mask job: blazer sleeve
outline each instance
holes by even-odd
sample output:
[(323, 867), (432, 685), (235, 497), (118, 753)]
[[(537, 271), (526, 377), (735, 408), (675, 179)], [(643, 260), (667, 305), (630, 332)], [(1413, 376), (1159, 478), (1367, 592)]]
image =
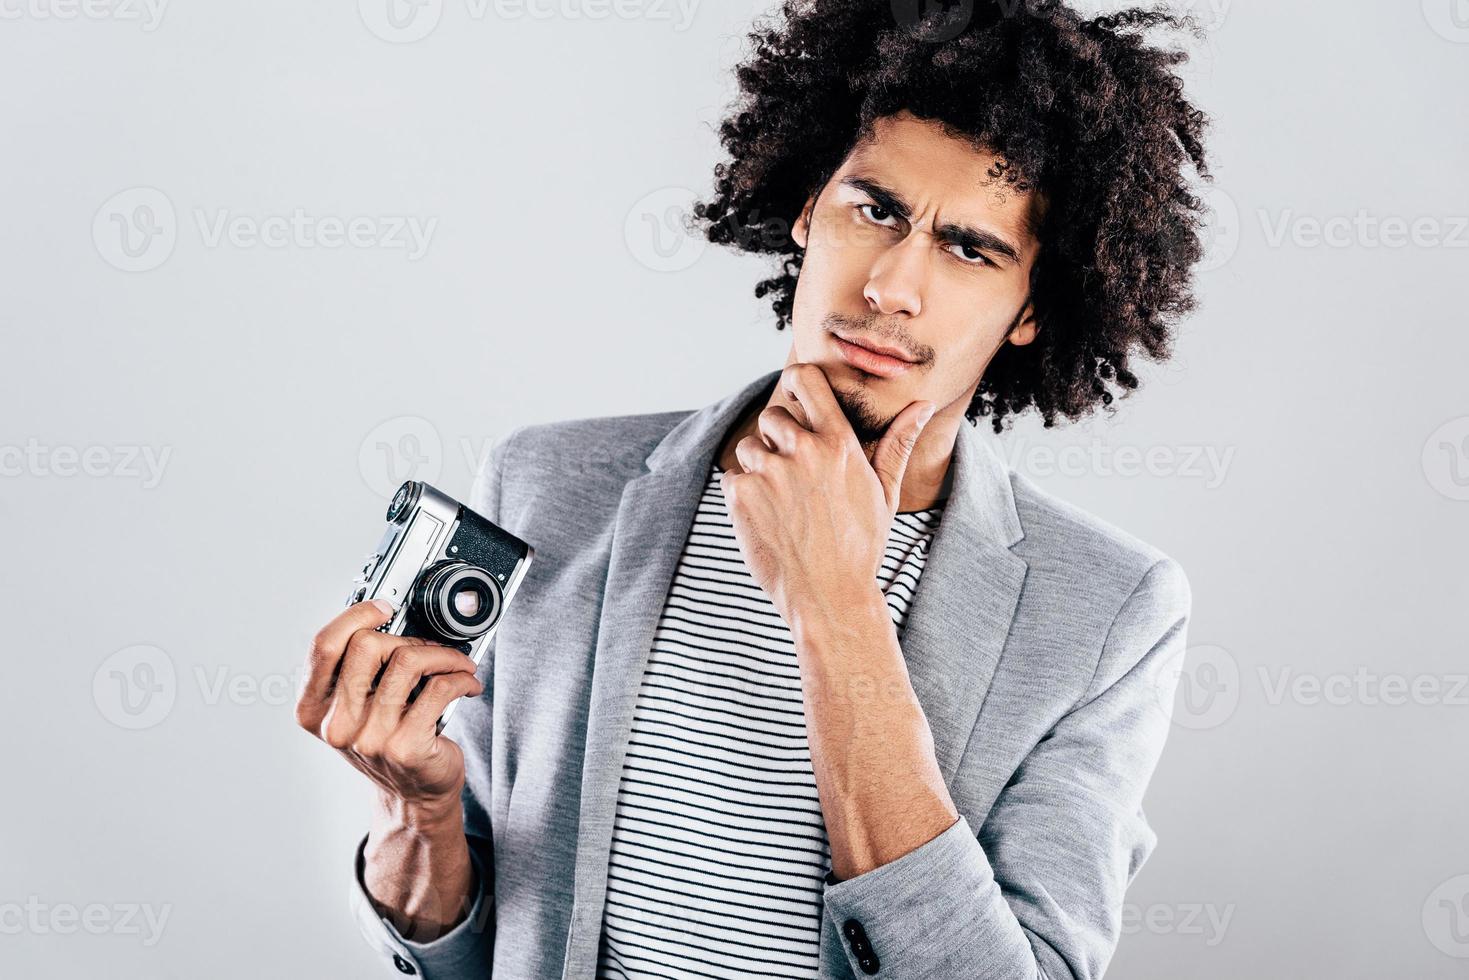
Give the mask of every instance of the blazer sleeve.
[[(365, 938), (400, 974), (434, 980), (491, 977), (494, 936), (494, 859), (490, 818), (493, 698), (493, 669), (495, 645), (493, 638), (476, 673), (485, 688), (481, 696), (459, 705), (443, 733), (454, 738), (464, 753), (466, 774), (462, 798), (466, 833), (476, 885), (472, 905), (465, 920), (443, 935), (424, 943), (403, 936), (387, 918), (379, 915), (370, 900), (362, 876), (366, 835), (358, 843), (349, 899), (354, 916)], [(500, 523), (503, 474), (511, 442), (521, 430), (515, 429), (492, 446), (473, 483), (467, 505), (493, 523)]]
[(824, 900), (854, 974), (935, 980), (962, 977), (978, 980), (1095, 980), (1102, 977), (1119, 939), (1124, 892), (1155, 846), (1157, 838), (1143, 814), (1142, 799), (1166, 740), (1191, 603), (1188, 580), (1175, 561), (1163, 557), (1147, 571), (1117, 613), (1105, 639), (1095, 677), (1081, 699), (1030, 751), (996, 800), (977, 836), (964, 817), (934, 838), (894, 860), (848, 880), (825, 879)]

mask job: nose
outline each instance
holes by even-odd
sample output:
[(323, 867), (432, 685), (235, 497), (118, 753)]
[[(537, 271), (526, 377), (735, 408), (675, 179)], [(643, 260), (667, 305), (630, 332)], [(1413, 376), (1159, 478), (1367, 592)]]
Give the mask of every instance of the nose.
[(883, 250), (872, 267), (869, 278), (864, 288), (864, 296), (873, 310), (889, 316), (902, 312), (916, 318), (921, 312), (921, 296), (927, 271), (923, 235), (911, 235), (903, 241)]

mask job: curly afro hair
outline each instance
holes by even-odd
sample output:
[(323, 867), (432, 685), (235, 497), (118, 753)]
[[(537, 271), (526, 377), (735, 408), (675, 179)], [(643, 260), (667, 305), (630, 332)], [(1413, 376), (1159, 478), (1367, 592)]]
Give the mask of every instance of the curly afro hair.
[(1056, 0), (970, 0), (942, 5), (923, 0), (786, 0), (779, 9), (782, 23), (756, 22), (753, 53), (736, 69), (741, 95), (720, 125), (720, 141), (732, 159), (715, 167), (714, 196), (695, 205), (694, 218), (710, 242), (780, 257), (779, 273), (757, 284), (756, 297), (771, 296), (779, 330), (789, 324), (803, 255), (788, 233), (792, 219), (829, 180), (859, 141), (871, 135), (873, 120), (906, 110), (999, 157), (999, 175), (1020, 190), (1039, 190), (1038, 253), (1029, 284), (1039, 335), (1029, 346), (1002, 345), (985, 372), (965, 417), (973, 424), (988, 414), (997, 433), (1017, 413), (1034, 406), (1049, 428), (1059, 415), (1075, 421), (1138, 386), (1128, 360), (1137, 349), (1156, 362), (1169, 356), (1176, 320), (1194, 309), (1192, 266), (1201, 258), (1206, 207), (1186, 184), (1185, 156), (1199, 176), (1210, 181), (1202, 142), (1208, 118), (1186, 100), (1176, 67), (1188, 54), (1150, 46), (1143, 33), (1158, 26), (1202, 33), (1191, 17), (1135, 7), (1088, 19)]

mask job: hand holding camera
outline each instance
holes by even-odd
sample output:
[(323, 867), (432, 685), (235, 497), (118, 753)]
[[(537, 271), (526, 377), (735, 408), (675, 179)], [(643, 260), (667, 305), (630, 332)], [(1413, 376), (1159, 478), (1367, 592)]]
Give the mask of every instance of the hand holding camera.
[(354, 583), (347, 608), (318, 633), (311, 649), (306, 681), (297, 706), (297, 723), (330, 744), (392, 798), (401, 802), (456, 806), (464, 778), (462, 754), (452, 741), (438, 738), (460, 696), (478, 696), (484, 689), (474, 673), (535, 553), (529, 545), (425, 483), (409, 480), (400, 487), (386, 513), (387, 528)]
[[(464, 778), (463, 757), (453, 741), (438, 737), (436, 722), (449, 702), (463, 695), (477, 696), (484, 688), (475, 675), (476, 663), (462, 651), (422, 638), (406, 638), (381, 631), (391, 620), (390, 605), (382, 600), (359, 601), (338, 615), (318, 633), (312, 645), (306, 682), (296, 708), (297, 723), (330, 745), (393, 799), (436, 807), (456, 807)], [(418, 696), (410, 705), (409, 696), (417, 690)]]
[(463, 830), (460, 796), (465, 780), (464, 757), (457, 743), (440, 735), (461, 696), (479, 697), (485, 687), (474, 674), (534, 556), (532, 547), (428, 485), (408, 480), (397, 492), (387, 512), (387, 529), (353, 585), (347, 607), (315, 636), (296, 710), (297, 723), (332, 746), (379, 788), (378, 802), (364, 854), (363, 882), (380, 914), (391, 916), (402, 935), (427, 941), (463, 920), (477, 890)]

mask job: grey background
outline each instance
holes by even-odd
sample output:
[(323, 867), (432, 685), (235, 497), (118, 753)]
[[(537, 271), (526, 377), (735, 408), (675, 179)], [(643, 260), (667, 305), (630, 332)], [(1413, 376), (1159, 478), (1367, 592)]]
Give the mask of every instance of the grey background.
[[(376, 539), (385, 492), (411, 471), (461, 495), (487, 442), (524, 422), (703, 406), (781, 362), (788, 344), (750, 289), (766, 265), (677, 238), (679, 202), (708, 190), (733, 65), (760, 2), (697, 2), (686, 24), (673, 3), (629, 3), (622, 18), (570, 0), (511, 7), (447, 0), (395, 34), (380, 3), (171, 3), (150, 23), (143, 7), (15, 0), (0, 10), (1, 330), (0, 433), (6, 804), (0, 811), (0, 970), (10, 977), (368, 976), (382, 969), (346, 914), (351, 850), (367, 823), (367, 782), (293, 723), (296, 673), (314, 629), (338, 610), (357, 562)], [(1114, 978), (1453, 977), (1469, 970), (1469, 786), (1464, 779), (1469, 421), (1464, 314), (1469, 6), (1460, 1), (1195, 6), (1213, 24), (1188, 83), (1215, 121), (1216, 226), (1198, 314), (1185, 325), (1176, 356), (1113, 419), (1046, 433), (1029, 419), (1004, 440), (1013, 461), (1048, 487), (1175, 555), (1189, 573), (1196, 601), (1177, 723), (1148, 800), (1162, 844), (1133, 887)], [(248, 224), (297, 211), (310, 220), (366, 218), (360, 245), (251, 244)], [(436, 222), (424, 254), (374, 242), (397, 215)], [(1420, 222), (1417, 244), (1379, 245), (1392, 222)], [(156, 478), (128, 457), (144, 448), (168, 457)], [(1313, 225), (1345, 217), (1334, 245), (1311, 238)], [(209, 236), (220, 215), (245, 221), (234, 240)], [(138, 932), (142, 907), (167, 916), (159, 935)], [(121, 252), (121, 222), (132, 222), (136, 259)]]

